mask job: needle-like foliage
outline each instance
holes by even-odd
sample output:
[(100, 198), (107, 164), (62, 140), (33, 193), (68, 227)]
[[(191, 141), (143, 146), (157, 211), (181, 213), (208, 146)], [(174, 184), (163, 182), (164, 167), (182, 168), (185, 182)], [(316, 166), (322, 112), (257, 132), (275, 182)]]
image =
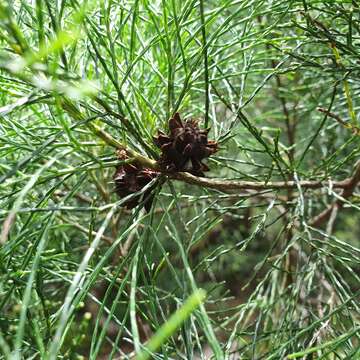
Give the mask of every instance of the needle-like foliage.
[[(360, 255), (359, 236), (360, 126), (359, 121), (360, 7), (356, 0), (319, 1), (227, 0), (123, 0), (0, 0), (0, 359), (181, 359), (360, 359)], [(168, 123), (177, 112), (196, 128), (186, 152), (197, 168), (190, 174), (177, 171), (189, 169), (184, 165), (168, 173), (160, 166), (163, 155), (153, 139), (158, 133), (171, 134)], [(211, 157), (195, 153), (210, 127)], [(113, 177), (116, 169), (122, 169), (117, 187)], [(127, 156), (118, 158), (119, 149)], [(124, 170), (135, 169), (131, 176)]]

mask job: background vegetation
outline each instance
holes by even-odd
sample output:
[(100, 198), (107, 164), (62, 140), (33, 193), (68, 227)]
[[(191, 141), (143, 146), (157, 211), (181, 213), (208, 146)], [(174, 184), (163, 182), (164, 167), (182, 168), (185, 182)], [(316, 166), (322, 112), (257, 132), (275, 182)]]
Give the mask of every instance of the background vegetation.
[[(153, 359), (359, 359), (359, 276), (359, 196), (357, 184), (360, 179), (359, 144), (360, 9), (357, 1), (186, 0), (182, 1), (58, 0), (0, 0), (0, 218), (2, 225), (0, 252), (0, 358), (13, 359), (104, 359), (146, 358), (151, 350)], [(159, 155), (151, 137), (160, 129), (166, 130), (169, 117), (177, 111), (184, 117), (198, 118), (202, 127), (211, 126), (210, 138), (220, 142), (220, 151), (209, 160), (209, 184), (191, 185), (186, 175), (181, 180), (167, 179), (163, 186), (156, 185), (153, 208), (148, 214), (140, 206), (128, 211), (114, 192), (113, 175), (118, 162), (114, 148), (122, 146), (155, 161)], [(238, 180), (232, 188), (224, 186), (224, 180)], [(211, 178), (221, 178), (213, 187)]]

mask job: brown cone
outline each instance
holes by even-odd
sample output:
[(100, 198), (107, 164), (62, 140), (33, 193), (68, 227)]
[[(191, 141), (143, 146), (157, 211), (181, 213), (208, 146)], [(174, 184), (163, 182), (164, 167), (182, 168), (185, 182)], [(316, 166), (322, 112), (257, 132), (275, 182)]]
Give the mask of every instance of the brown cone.
[(218, 151), (218, 146), (216, 142), (208, 139), (208, 135), (209, 129), (200, 129), (197, 122), (192, 119), (188, 120), (183, 123), (178, 112), (169, 121), (169, 128), (170, 132), (168, 136), (159, 130), (158, 136), (154, 137), (154, 143), (161, 149), (162, 153), (158, 163), (163, 170), (170, 172), (186, 171), (198, 176), (204, 176), (204, 172), (210, 169), (201, 161)]
[[(119, 197), (123, 198), (131, 194), (138, 192), (158, 176), (157, 172), (150, 169), (141, 167), (138, 163), (133, 163), (131, 164), (127, 164), (119, 165), (116, 169), (116, 171), (113, 177), (115, 184), (115, 190)], [(153, 188), (149, 188), (143, 195), (144, 196), (138, 195), (122, 204), (128, 209), (135, 208), (139, 203), (141, 199), (145, 200), (144, 205), (146, 211), (150, 211), (153, 199), (153, 195), (151, 195)], [(128, 157), (125, 151), (119, 151), (118, 155), (121, 160), (126, 160)]]

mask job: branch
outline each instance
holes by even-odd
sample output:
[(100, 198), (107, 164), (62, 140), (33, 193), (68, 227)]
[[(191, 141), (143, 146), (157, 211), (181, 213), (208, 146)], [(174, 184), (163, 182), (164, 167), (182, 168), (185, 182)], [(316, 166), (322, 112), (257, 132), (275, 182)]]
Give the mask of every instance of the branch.
[[(333, 212), (337, 213), (344, 205), (344, 203), (341, 199), (337, 199), (336, 201), (325, 210), (318, 215), (313, 218), (309, 223), (312, 227), (317, 227), (332, 217)], [(344, 186), (342, 187), (343, 191), (341, 195), (342, 199), (346, 199), (351, 197), (357, 185), (360, 181), (360, 161), (358, 161), (355, 166), (354, 174), (349, 178), (343, 181)]]
[[(176, 173), (168, 173), (166, 174), (169, 178), (182, 181), (191, 184), (214, 189), (226, 192), (230, 190), (260, 190), (273, 189), (277, 190), (288, 189), (294, 189), (300, 186), (307, 189), (319, 189), (329, 185), (328, 181), (318, 180), (310, 181), (306, 180), (298, 182), (292, 181), (264, 182), (237, 181), (233, 180), (218, 179), (214, 179), (202, 177), (198, 177), (186, 172), (180, 172)], [(92, 132), (102, 139), (109, 145), (117, 149), (124, 150), (136, 161), (146, 167), (160, 171), (156, 161), (142, 155), (133, 150), (126, 148), (118, 141), (95, 124), (88, 125)], [(358, 179), (354, 185), (354, 181), (358, 178), (354, 176), (341, 181), (335, 181), (331, 183), (332, 188), (348, 189), (352, 187), (352, 192), (358, 181)]]
[(146, 167), (158, 170), (157, 162), (134, 151), (128, 148), (127, 148), (109, 134), (96, 125), (91, 123), (87, 124), (87, 126), (94, 134), (101, 138), (104, 142), (113, 147), (119, 150), (125, 150), (129, 156), (139, 163)]
[(339, 123), (346, 128), (351, 129), (354, 134), (359, 135), (360, 135), (360, 128), (342, 120), (339, 116), (334, 113), (331, 112), (326, 109), (322, 108), (319, 107), (317, 110), (336, 120)]
[[(302, 188), (313, 189), (317, 189), (322, 188), (329, 184), (327, 181), (302, 181), (298, 182), (292, 181), (266, 182), (225, 180), (226, 179), (212, 179), (201, 177), (197, 177), (188, 173), (180, 172), (179, 173), (169, 174), (168, 177), (191, 184), (223, 191), (234, 190), (259, 190), (274, 189), (278, 190), (287, 189), (295, 189), (299, 184)], [(346, 180), (332, 182), (331, 184), (333, 188), (347, 188), (349, 179), (344, 179)]]

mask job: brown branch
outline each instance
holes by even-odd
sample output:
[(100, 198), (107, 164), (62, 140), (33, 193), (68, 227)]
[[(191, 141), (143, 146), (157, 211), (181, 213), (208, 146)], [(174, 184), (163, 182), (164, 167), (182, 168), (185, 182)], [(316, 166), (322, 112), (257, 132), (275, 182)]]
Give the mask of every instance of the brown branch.
[[(179, 172), (177, 173), (165, 173), (169, 178), (182, 181), (194, 185), (219, 190), (225, 192), (232, 190), (262, 190), (271, 189), (275, 190), (294, 189), (299, 186), (305, 189), (320, 189), (330, 184), (325, 180), (306, 180), (297, 182), (293, 181), (264, 182), (248, 181), (241, 181), (198, 177), (186, 172)], [(156, 161), (146, 157), (130, 149), (124, 147), (122, 144), (96, 125), (92, 124), (91, 129), (95, 134), (104, 140), (107, 144), (120, 150), (124, 150), (136, 161), (146, 167), (160, 171)], [(331, 182), (332, 188), (348, 189), (353, 180), (353, 176), (344, 180)]]
[(323, 113), (337, 121), (339, 123), (346, 128), (347, 128), (353, 131), (354, 134), (359, 135), (360, 135), (360, 128), (351, 124), (350, 124), (342, 119), (336, 114), (331, 112), (326, 109), (322, 108), (319, 107), (317, 110)]
[[(319, 226), (324, 222), (330, 219), (333, 212), (335, 211), (336, 213), (344, 206), (344, 202), (340, 199), (337, 199), (335, 202), (322, 212), (313, 218), (309, 223), (310, 225), (315, 227)], [(355, 171), (351, 177), (343, 181), (343, 191), (341, 197), (344, 199), (351, 197), (357, 185), (360, 181), (360, 162), (359, 160), (355, 166)]]
[[(330, 184), (326, 181), (310, 181), (306, 180), (297, 182), (295, 181), (262, 182), (250, 181), (240, 181), (199, 177), (183, 172), (178, 172), (180, 173), (169, 174), (170, 178), (183, 181), (187, 183), (200, 186), (214, 189), (226, 192), (230, 190), (261, 190), (272, 189), (276, 190), (291, 189), (295, 189), (299, 184), (302, 188), (313, 189), (320, 189)], [(344, 180), (332, 182), (331, 184), (333, 188), (339, 188), (343, 189), (348, 187), (349, 178)]]

